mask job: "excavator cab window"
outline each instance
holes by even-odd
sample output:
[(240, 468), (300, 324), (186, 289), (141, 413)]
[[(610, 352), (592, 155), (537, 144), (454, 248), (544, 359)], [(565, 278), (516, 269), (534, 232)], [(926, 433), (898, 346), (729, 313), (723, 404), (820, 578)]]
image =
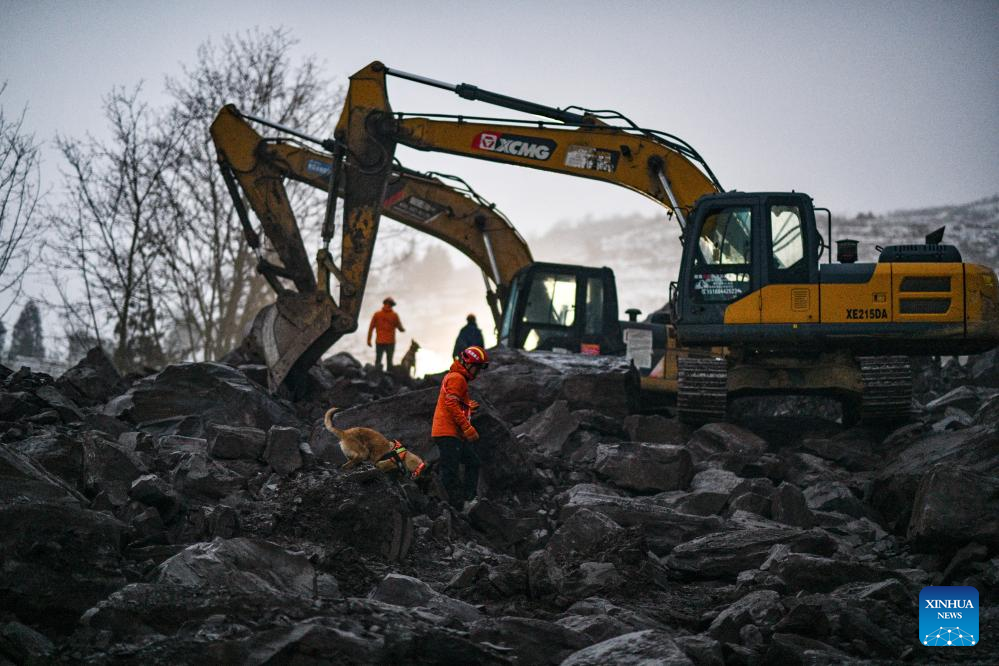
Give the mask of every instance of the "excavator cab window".
[(538, 273), (533, 274), (524, 309), (522, 319), (522, 329), (527, 332), (523, 342), (523, 349), (530, 351), (536, 350), (571, 349), (575, 346), (572, 341), (576, 337), (573, 333), (576, 317), (577, 279), (576, 275), (568, 273)]
[(585, 320), (584, 335), (589, 336), (599, 336), (603, 334), (604, 290), (604, 283), (602, 279), (597, 277), (589, 277), (586, 282), (586, 315)]
[(769, 283), (800, 283), (808, 281), (808, 267), (806, 263), (805, 241), (802, 215), (799, 206), (790, 204), (783, 205), (769, 205), (770, 216), (771, 256)]
[(694, 302), (715, 304), (732, 302), (750, 291), (751, 279), (752, 236), (753, 210), (751, 206), (723, 206), (708, 213), (701, 227), (694, 259), (693, 294)]

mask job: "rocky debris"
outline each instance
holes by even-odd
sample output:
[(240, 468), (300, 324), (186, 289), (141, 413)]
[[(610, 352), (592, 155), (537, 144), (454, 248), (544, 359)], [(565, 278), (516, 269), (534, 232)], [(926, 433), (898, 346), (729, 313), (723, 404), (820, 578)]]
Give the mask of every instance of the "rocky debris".
[(247, 427), (235, 427), (213, 424), (208, 442), (208, 452), (215, 459), (234, 459), (257, 460), (263, 455), (268, 438), (268, 433), (260, 429)]
[[(268, 396), (263, 368), (247, 357), (237, 365), (183, 364), (143, 378), (114, 379), (97, 354), (80, 366), (79, 386), (25, 370), (0, 369), (0, 598), (0, 662), (232, 663), (307, 662), (335, 655), (340, 663), (832, 663), (868, 659), (923, 659), (910, 642), (917, 621), (912, 609), (921, 586), (972, 584), (987, 594), (999, 588), (995, 497), (999, 496), (999, 396), (993, 395), (994, 357), (924, 368), (918, 402), (927, 408), (893, 432), (784, 413), (790, 402), (756, 403), (733, 422), (691, 429), (664, 415), (628, 414), (631, 373), (616, 360), (500, 352), (493, 367), (472, 385), (482, 465), (478, 500), (459, 512), (442, 502), (429, 427), (439, 385), (388, 376), (341, 354), (313, 368), (295, 401)], [(365, 464), (344, 472), (338, 443), (320, 423), (327, 407), (337, 405), (336, 425), (373, 427), (426, 459), (430, 470), (418, 481)], [(983, 642), (975, 656), (991, 664), (999, 652)], [(986, 608), (983, 627), (996, 623)]]
[(999, 476), (982, 474), (958, 465), (937, 464), (928, 470), (920, 482), (913, 503), (913, 509), (906, 537), (916, 545), (929, 550), (948, 549), (971, 542), (987, 544), (993, 547), (999, 547)]
[(607, 480), (615, 486), (640, 493), (651, 493), (686, 489), (693, 476), (693, 466), (690, 454), (686, 448), (674, 445), (631, 442), (627, 443), (598, 445), (596, 453), (594, 470), (599, 477)]
[(693, 662), (667, 632), (652, 629), (618, 636), (590, 646), (571, 654), (562, 662), (562, 666), (601, 666), (605, 664), (619, 664), (625, 666), (638, 666), (642, 664), (667, 664), (679, 666), (688, 665), (693, 666)]
[(421, 608), (444, 618), (455, 618), (463, 624), (471, 624), (483, 618), (482, 613), (472, 605), (436, 592), (426, 583), (416, 578), (393, 573), (386, 576), (369, 595), (369, 599), (408, 608)]
[(105, 414), (123, 419), (150, 433), (205, 437), (211, 424), (234, 426), (246, 426), (267, 430), (274, 425), (296, 426), (298, 421), (290, 408), (272, 399), (263, 388), (235, 369), (219, 363), (184, 363), (170, 366), (160, 372), (137, 382), (123, 394), (110, 400), (105, 407)]
[(57, 379), (56, 386), (64, 395), (81, 405), (92, 406), (102, 404), (119, 392), (121, 388), (122, 378), (106, 353), (99, 347), (94, 347), (88, 351), (84, 358)]

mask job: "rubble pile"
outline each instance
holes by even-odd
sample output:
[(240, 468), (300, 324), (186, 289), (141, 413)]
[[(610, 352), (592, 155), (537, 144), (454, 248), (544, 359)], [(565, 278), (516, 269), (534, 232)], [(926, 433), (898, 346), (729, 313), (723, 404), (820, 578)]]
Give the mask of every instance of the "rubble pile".
[[(818, 415), (747, 409), (734, 421), (691, 428), (665, 415), (638, 414), (637, 375), (618, 360), (497, 351), (491, 369), (472, 384), (482, 464), (479, 501), (462, 514), (448, 507), (435, 473), (414, 482), (364, 465), (343, 472), (340, 448), (320, 422), (326, 407), (337, 405), (337, 427), (368, 426), (402, 442), (433, 466), (438, 458), (429, 430), (440, 377), (417, 381), (382, 374), (341, 353), (313, 368), (303, 394), (292, 400), (267, 394), (263, 368), (250, 362), (180, 364), (143, 378), (119, 376), (104, 354), (97, 349), (60, 378), (0, 367), (0, 663), (69, 663), (608, 664), (837, 663), (860, 660), (944, 661), (955, 655), (917, 646), (917, 594), (926, 585), (974, 585), (987, 600), (999, 593), (999, 369), (995, 353), (918, 368), (918, 408), (909, 423), (846, 427)], [(965, 651), (979, 663), (999, 663), (995, 640)], [(999, 629), (999, 609), (983, 607), (981, 634)]]

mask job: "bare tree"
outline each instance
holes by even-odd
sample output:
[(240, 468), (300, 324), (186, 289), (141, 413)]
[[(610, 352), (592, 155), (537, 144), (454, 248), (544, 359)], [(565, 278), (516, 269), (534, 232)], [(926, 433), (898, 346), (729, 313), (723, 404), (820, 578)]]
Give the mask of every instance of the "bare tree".
[[(20, 292), (24, 275), (37, 255), (39, 245), (36, 241), (42, 230), (37, 213), (40, 196), (40, 153), (33, 136), (24, 131), (25, 111), (13, 118), (7, 116), (0, 104), (0, 294), (10, 300), (0, 316), (4, 315), (14, 303)], [(0, 97), (5, 92), (5, 83), (0, 86)]]
[(165, 292), (163, 272), (159, 270), (159, 246), (156, 242), (157, 217), (164, 206), (162, 195), (165, 166), (173, 161), (184, 125), (164, 122), (145, 104), (139, 101), (140, 86), (131, 91), (117, 88), (104, 98), (104, 112), (112, 136), (106, 140), (57, 138), (57, 145), (70, 170), (63, 173), (68, 197), (50, 218), (56, 231), (55, 256), (82, 278), (83, 295), (68, 294), (60, 287), (70, 326), (91, 332), (101, 342), (110, 337), (115, 362), (123, 371), (160, 363), (165, 359), (160, 344), (165, 317), (160, 306), (160, 295)]
[[(174, 126), (191, 128), (180, 135), (180, 146), (164, 180), (171, 214), (161, 219), (159, 237), (170, 249), (162, 254), (169, 277), (169, 303), (179, 339), (190, 346), (192, 356), (208, 359), (218, 358), (235, 347), (256, 311), (274, 298), (264, 280), (255, 272), (256, 259), (243, 238), (230, 198), (217, 166), (215, 153), (207, 128), (223, 105), (233, 103), (243, 112), (317, 134), (330, 133), (343, 98), (341, 89), (322, 77), (315, 58), (308, 56), (295, 65), (290, 54), (296, 42), (287, 30), (279, 28), (224, 37), (218, 44), (210, 41), (199, 47), (196, 64), (185, 68), (181, 77), (167, 79), (167, 89), (174, 100), (168, 115)], [(301, 225), (316, 226), (323, 209), (324, 195), (304, 188), (292, 193), (292, 204)]]

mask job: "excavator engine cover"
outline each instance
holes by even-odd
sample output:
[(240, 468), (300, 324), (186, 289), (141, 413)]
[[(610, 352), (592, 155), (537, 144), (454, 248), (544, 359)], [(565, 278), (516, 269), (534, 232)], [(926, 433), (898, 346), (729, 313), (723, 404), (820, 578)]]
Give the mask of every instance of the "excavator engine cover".
[(337, 309), (332, 299), (322, 292), (303, 293), (285, 293), (280, 295), (275, 303), (264, 307), (258, 314), (253, 322), (252, 334), (258, 343), (269, 369), (269, 389), (274, 392), (298, 368), (308, 369), (314, 364), (325, 350), (346, 331), (331, 325), (337, 319)]

